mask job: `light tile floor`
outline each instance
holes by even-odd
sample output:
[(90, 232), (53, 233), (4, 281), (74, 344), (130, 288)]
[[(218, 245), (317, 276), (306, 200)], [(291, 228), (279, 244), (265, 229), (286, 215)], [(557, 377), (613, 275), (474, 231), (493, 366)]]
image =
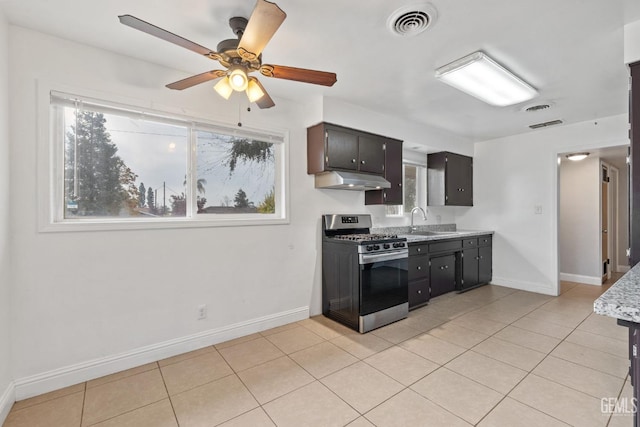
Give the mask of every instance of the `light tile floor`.
[(409, 318), (362, 336), (322, 316), (316, 317), (146, 365), (15, 403), (3, 427), (112, 427), (297, 426), (512, 426), (632, 426), (632, 416), (603, 410), (601, 398), (632, 398), (628, 372), (626, 329), (616, 325), (615, 320), (592, 314), (593, 302), (608, 285), (600, 287), (564, 282), (558, 298), (491, 285), (462, 294), (451, 293), (434, 299), (428, 306), (411, 312)]

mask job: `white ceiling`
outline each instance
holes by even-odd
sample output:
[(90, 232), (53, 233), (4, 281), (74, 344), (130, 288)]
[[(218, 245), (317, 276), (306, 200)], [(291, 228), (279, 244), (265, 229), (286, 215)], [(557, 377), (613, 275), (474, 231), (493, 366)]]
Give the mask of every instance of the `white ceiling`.
[[(438, 19), (426, 32), (414, 37), (392, 35), (387, 26), (387, 18), (400, 7), (425, 4), (411, 0), (276, 0), (288, 16), (263, 53), (263, 61), (267, 63), (337, 72), (338, 82), (330, 88), (263, 77), (261, 81), (277, 104), (279, 99), (299, 99), (322, 95), (337, 98), (373, 110), (441, 128), (478, 141), (530, 131), (528, 125), (555, 119), (571, 123), (624, 113), (627, 108), (627, 70), (623, 62), (623, 24), (640, 18), (640, 2), (636, 0), (543, 0), (529, 1), (497, 0), (430, 0), (438, 13)], [(170, 67), (176, 70), (175, 80), (220, 67), (217, 63), (181, 48), (120, 24), (117, 15), (131, 14), (214, 50), (221, 39), (234, 38), (227, 21), (232, 16), (250, 17), (255, 0), (118, 0), (98, 1), (76, 0), (0, 0), (0, 4), (11, 23)], [(435, 80), (433, 75), (436, 68), (477, 50), (481, 49), (539, 89), (539, 96), (531, 102), (510, 107), (492, 107)], [(524, 112), (524, 107), (540, 103), (552, 104), (551, 108), (536, 113)]]

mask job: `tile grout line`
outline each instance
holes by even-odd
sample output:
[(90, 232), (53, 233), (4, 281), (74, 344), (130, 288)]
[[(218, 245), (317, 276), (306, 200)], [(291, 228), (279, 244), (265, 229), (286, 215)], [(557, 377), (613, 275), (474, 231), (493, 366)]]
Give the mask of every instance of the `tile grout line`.
[(168, 399), (173, 413), (176, 424), (178, 426), (180, 425), (171, 396), (168, 390), (168, 388), (163, 374), (162, 369), (159, 364), (159, 363), (156, 362), (160, 373), (167, 396)]
[(86, 398), (87, 388), (87, 382), (84, 382), (83, 395), (82, 406), (81, 410), (80, 423), (80, 427), (82, 427), (83, 420), (85, 407)]

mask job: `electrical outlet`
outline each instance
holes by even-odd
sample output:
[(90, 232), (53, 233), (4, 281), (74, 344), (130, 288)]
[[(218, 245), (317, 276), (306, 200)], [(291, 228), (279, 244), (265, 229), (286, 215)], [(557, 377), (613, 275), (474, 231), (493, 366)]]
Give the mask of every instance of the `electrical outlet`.
[(205, 304), (201, 304), (203, 305), (199, 305), (197, 309), (197, 320), (202, 320), (207, 318), (207, 305)]

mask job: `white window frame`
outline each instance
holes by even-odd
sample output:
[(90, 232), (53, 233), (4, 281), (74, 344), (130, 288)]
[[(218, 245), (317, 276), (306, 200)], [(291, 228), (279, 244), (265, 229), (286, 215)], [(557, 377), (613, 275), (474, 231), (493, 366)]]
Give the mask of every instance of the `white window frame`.
[[(202, 118), (194, 114), (185, 113), (182, 108), (179, 113), (168, 107), (149, 106), (137, 100), (56, 85), (38, 81), (38, 154), (38, 229), (42, 232), (90, 231), (112, 230), (244, 226), (289, 224), (289, 179), (288, 175), (289, 153), (289, 134), (287, 130), (244, 127), (240, 128)], [(190, 129), (188, 136), (189, 152), (185, 168), (187, 173), (189, 200), (186, 217), (98, 218), (69, 219), (64, 217), (64, 139), (54, 137), (58, 123), (52, 115), (51, 100), (52, 93), (74, 96), (93, 105), (104, 106), (105, 110), (118, 110), (118, 114), (147, 115), (158, 119), (162, 122), (185, 125)], [(197, 160), (195, 155), (197, 130), (226, 133), (274, 143), (275, 159), (275, 196), (276, 214), (197, 214), (191, 205), (196, 205), (196, 170)]]
[(424, 172), (425, 176), (423, 182), (425, 187), (423, 192), (418, 187), (417, 191), (417, 195), (416, 206), (421, 207), (426, 210), (427, 208), (427, 176), (426, 178), (427, 170), (426, 172), (427, 165), (422, 163), (417, 162), (403, 159), (402, 168), (403, 166), (402, 174), (403, 190), (403, 194), (402, 198), (403, 202), (401, 205), (397, 205), (400, 212), (394, 214), (386, 213), (386, 217), (392, 217), (396, 218), (403, 217), (410, 215), (410, 212), (406, 212), (404, 207), (405, 193), (407, 186), (405, 185), (406, 181), (405, 176), (405, 167), (407, 166), (420, 167), (424, 168)]

